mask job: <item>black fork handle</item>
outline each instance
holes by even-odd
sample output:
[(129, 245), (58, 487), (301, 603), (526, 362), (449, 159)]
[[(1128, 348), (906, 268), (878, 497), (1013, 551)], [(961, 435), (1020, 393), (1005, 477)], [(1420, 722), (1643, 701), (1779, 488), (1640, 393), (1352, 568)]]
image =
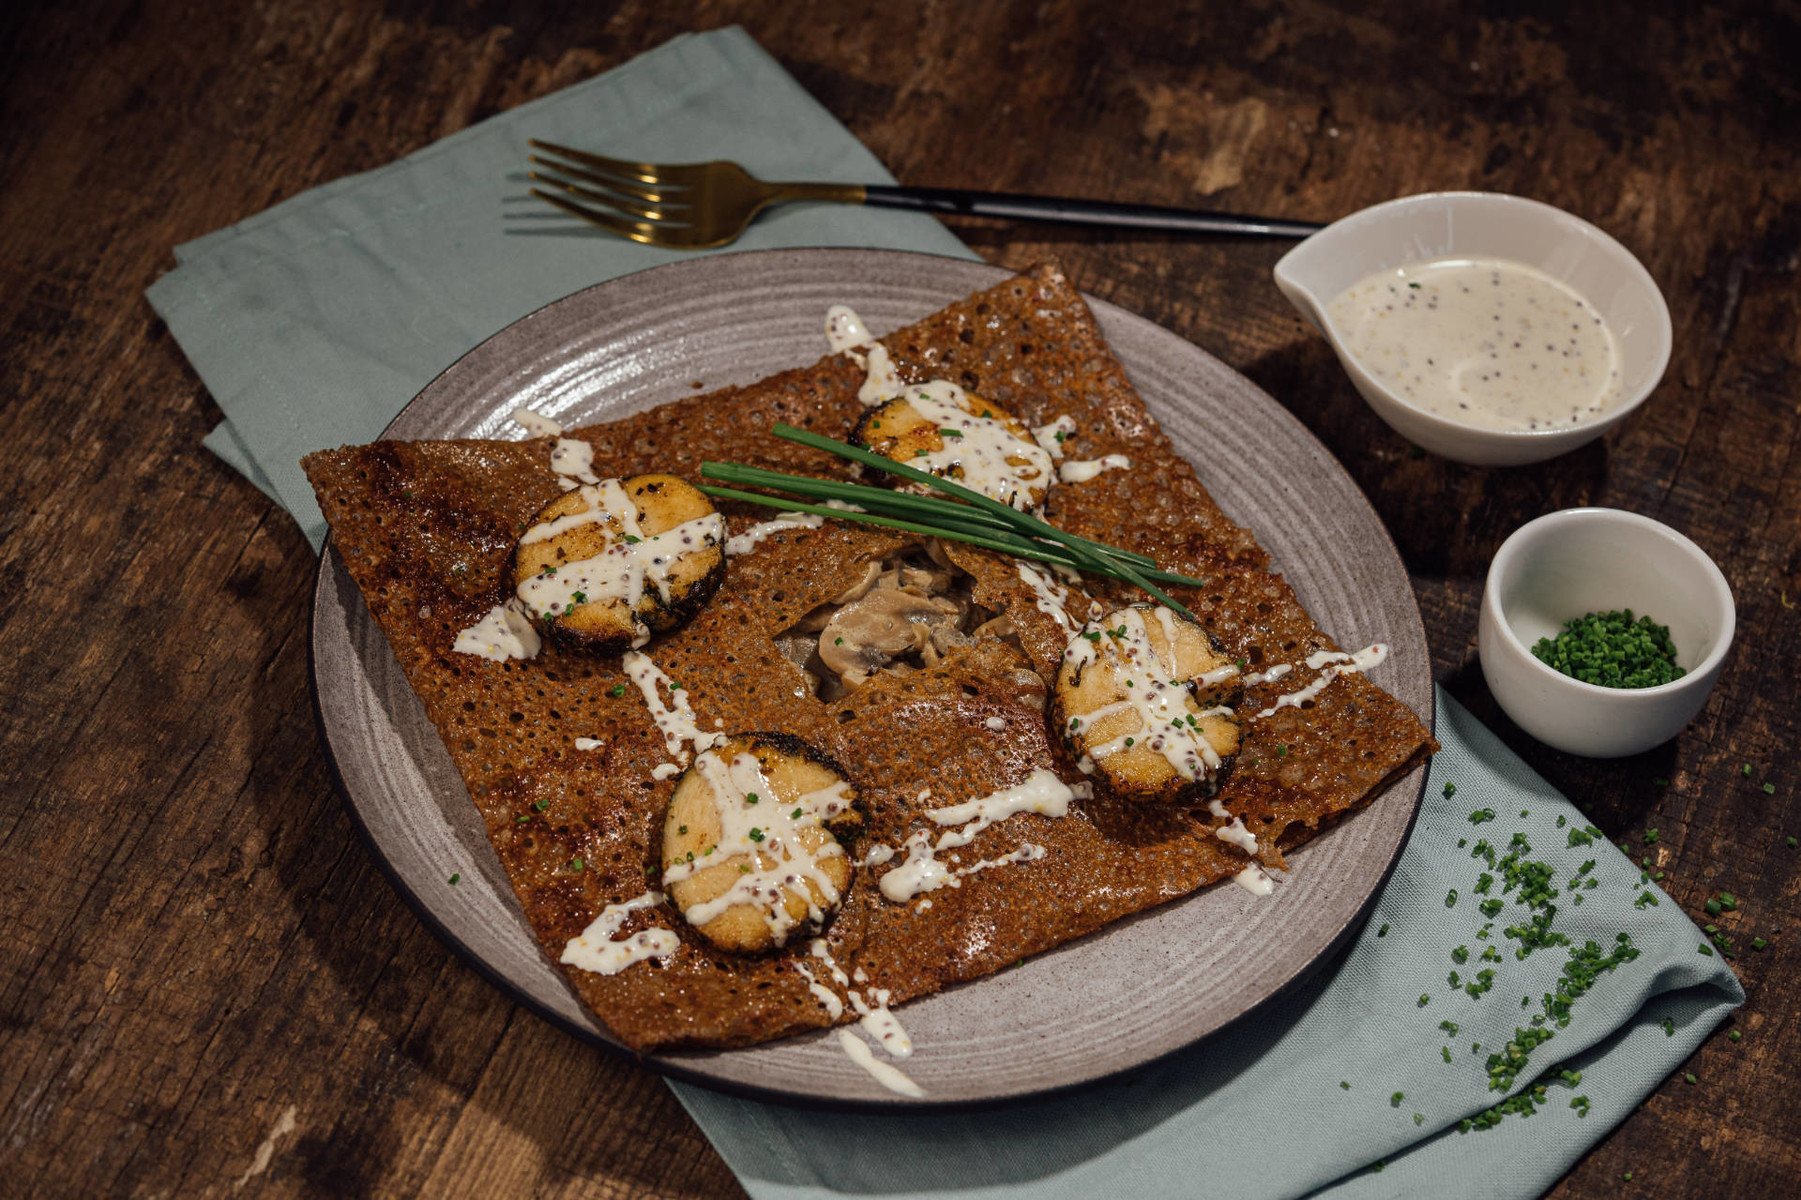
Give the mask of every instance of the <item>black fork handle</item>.
[(1302, 239), (1323, 228), (1320, 224), (1254, 216), (1143, 205), (964, 190), (872, 185), (865, 187), (866, 205), (944, 214), (983, 216), (1177, 232)]

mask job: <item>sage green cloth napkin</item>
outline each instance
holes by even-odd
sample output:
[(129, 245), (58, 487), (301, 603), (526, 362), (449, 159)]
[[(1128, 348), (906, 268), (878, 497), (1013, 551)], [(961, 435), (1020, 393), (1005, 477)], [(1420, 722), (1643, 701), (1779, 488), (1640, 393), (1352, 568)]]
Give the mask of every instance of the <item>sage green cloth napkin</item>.
[[(1701, 932), (1604, 839), (1581, 845), (1583, 818), (1572, 807), (1441, 692), (1438, 733), (1444, 745), (1420, 822), (1370, 924), (1340, 963), (1223, 1034), (1126, 1079), (1064, 1097), (975, 1114), (866, 1116), (794, 1110), (671, 1085), (756, 1200), (836, 1196), (1175, 1196), (1294, 1197), (1322, 1190), (1333, 1196), (1527, 1197), (1538, 1193), (1675, 1068), (1743, 996), (1722, 959), (1700, 955)], [(227, 415), (206, 444), (293, 513), (316, 546), (325, 530), (297, 461), (310, 449), (371, 440), (411, 396), (469, 347), (538, 306), (592, 283), (671, 260), (670, 253), (587, 232), (530, 200), (519, 174), (528, 135), (664, 159), (736, 158), (766, 176), (886, 182), (882, 166), (740, 30), (678, 38), (612, 72), (482, 123), (385, 168), (319, 188), (177, 250), (179, 264), (149, 295)], [(840, 244), (973, 256), (938, 223), (920, 216), (847, 207), (784, 208), (758, 223), (737, 248)], [(1627, 932), (1639, 957), (1600, 974), (1503, 1091), (1489, 1091), (1489, 1053), (1505, 1050), (1557, 990), (1572, 951), (1592, 939), (1603, 955)], [(1516, 831), (1531, 845), (1520, 861), (1548, 863), (1560, 894), (1553, 929), (1575, 943), (1543, 945), (1522, 961), (1505, 930), (1530, 918), (1498, 864)], [(1579, 1084), (1550, 1083), (1538, 1112), (1461, 1134), (1456, 1124), (1525, 1089), (1555, 1063), (1583, 1073)], [(1494, 986), (1478, 998), (1449, 985), (1453, 969), (1462, 983), (1492, 969)], [(1484, 940), (1481, 902), (1504, 899)], [(1470, 853), (1484, 837), (1497, 855), (1496, 868)], [(1468, 814), (1486, 807), (1496, 819), (1473, 825)]]
[[(872, 183), (894, 182), (881, 163), (739, 28), (677, 38), (607, 73), (472, 126), (388, 166), (316, 188), (235, 225), (175, 248), (178, 267), (152, 285), (148, 295), (227, 417), (205, 444), (292, 513), (316, 549), (326, 529), (298, 460), (312, 450), (371, 441), (422, 387), (471, 347), (540, 306), (593, 284), (692, 255), (633, 243), (581, 223), (528, 195), (528, 137), (658, 161), (736, 160), (766, 178)], [(836, 246), (891, 248), (976, 258), (931, 216), (842, 205), (788, 205), (765, 214), (731, 249)]]

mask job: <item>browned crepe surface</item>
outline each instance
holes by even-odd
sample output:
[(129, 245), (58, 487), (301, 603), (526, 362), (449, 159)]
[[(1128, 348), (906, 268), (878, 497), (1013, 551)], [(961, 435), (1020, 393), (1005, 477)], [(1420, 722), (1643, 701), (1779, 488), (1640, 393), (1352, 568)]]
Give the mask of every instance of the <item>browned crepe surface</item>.
[[(651, 776), (672, 755), (619, 661), (546, 646), (538, 659), (499, 664), (451, 651), (453, 637), (505, 597), (508, 554), (533, 514), (560, 493), (546, 439), (385, 443), (312, 454), (304, 462), (345, 562), (462, 774), (525, 911), (552, 960), (605, 906), (638, 896), (656, 882), (663, 814), (675, 784)], [(817, 702), (771, 639), (861, 577), (863, 564), (907, 543), (908, 537), (832, 521), (821, 529), (781, 532), (732, 562), (720, 592), (692, 623), (645, 650), (688, 694), (701, 729), (786, 731), (811, 741), (845, 766), (867, 810), (852, 856), (877, 841), (898, 847), (925, 811), (1016, 785), (1037, 764), (1081, 780), (1037, 704), (1067, 641), (1004, 556), (953, 546), (955, 560), (978, 579), (977, 601), (1012, 615), (1027, 655), (990, 638), (933, 670), (878, 680), (835, 704)], [(1078, 421), (1066, 457), (1130, 454), (1135, 468), (1052, 489), (1048, 517), (1064, 528), (1149, 554), (1168, 568), (1214, 581), (1207, 589), (1171, 588), (1250, 670), (1336, 647), (1302, 608), (1251, 535), (1223, 515), (1150, 417), (1074, 288), (1053, 263), (1007, 281), (883, 339), (905, 379), (948, 378), (1039, 425), (1067, 412)], [(885, 902), (874, 884), (889, 865), (861, 868), (827, 936), (836, 959), (901, 1001), (982, 975), (1238, 871), (1244, 856), (1211, 835), (1212, 817), (1093, 798), (1059, 820), (1025, 813), (988, 828), (960, 853), (965, 865), (1037, 842), (1047, 857), (980, 873), (930, 894), (931, 907)], [(1359, 674), (1336, 679), (1310, 708), (1254, 717), (1283, 687), (1252, 687), (1244, 700), (1245, 748), (1218, 798), (1257, 835), (1269, 863), (1434, 746), (1413, 712)], [(668, 907), (633, 914), (620, 936), (656, 923), (680, 932), (683, 946), (666, 967), (643, 962), (613, 976), (562, 968), (585, 1001), (618, 1037), (638, 1048), (742, 1045), (832, 1023), (793, 965), (807, 939), (757, 959), (712, 950)], [(571, 432), (594, 446), (594, 472), (606, 477), (665, 471), (696, 479), (705, 458), (843, 478), (846, 464), (768, 435), (779, 420), (841, 438), (858, 417), (862, 370), (842, 355), (750, 385), (680, 400), (636, 416)], [(770, 510), (724, 506), (733, 532), (771, 516)], [(1090, 579), (1089, 590), (1100, 599), (1143, 600), (1129, 588)], [(600, 738), (602, 750), (576, 752), (574, 737)], [(1288, 687), (1312, 677), (1298, 666)]]

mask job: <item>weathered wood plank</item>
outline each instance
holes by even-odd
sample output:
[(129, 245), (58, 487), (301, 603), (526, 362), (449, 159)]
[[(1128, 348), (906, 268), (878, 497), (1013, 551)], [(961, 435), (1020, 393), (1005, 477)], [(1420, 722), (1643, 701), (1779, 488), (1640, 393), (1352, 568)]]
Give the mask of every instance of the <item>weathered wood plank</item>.
[[(1742, 902), (1719, 922), (1736, 940), (1771, 939), (1736, 962), (1751, 995), (1738, 1044), (1716, 1037), (1691, 1061), (1698, 1085), (1668, 1084), (1558, 1185), (1558, 1197), (1615, 1195), (1625, 1169), (1658, 1196), (1778, 1194), (1801, 1168), (1797, 951), (1801, 816), (1785, 754), (1801, 733), (1793, 666), (1801, 649), (1801, 387), (1800, 18), (1786, 5), (1656, 9), (1370, 6), (1355, 15), (1287, 0), (1224, 7), (1069, 0), (972, 6), (635, 1), (552, 10), (351, 0), (257, 7), (84, 0), (8, 10), (0, 58), (0, 863), (0, 1136), (11, 1180), (40, 1195), (349, 1194), (738, 1195), (736, 1183), (655, 1078), (583, 1048), (509, 1004), (423, 930), (389, 888), (339, 809), (313, 729), (303, 653), (311, 557), (289, 520), (198, 446), (218, 412), (140, 298), (173, 245), (617, 64), (683, 30), (740, 21), (905, 181), (1183, 203), (1322, 219), (1407, 191), (1454, 186), (1519, 191), (1589, 216), (1640, 254), (1670, 299), (1678, 347), (1660, 394), (1603, 444), (1539, 467), (1485, 472), (1419, 456), (1371, 415), (1267, 281), (1282, 247), (968, 222), (958, 230), (990, 260), (1017, 266), (1054, 251), (1086, 288), (1176, 330), (1245, 372), (1306, 422), (1353, 472), (1391, 528), (1413, 575), (1441, 680), (1617, 838), (1660, 828), (1652, 865), (1690, 912), (1723, 888)], [(1740, 645), (1703, 717), (1676, 743), (1619, 764), (1585, 762), (1538, 747), (1498, 714), (1482, 683), (1473, 645), (1482, 574), (1499, 541), (1531, 516), (1581, 502), (1628, 506), (1682, 527), (1722, 563), (1739, 599)]]

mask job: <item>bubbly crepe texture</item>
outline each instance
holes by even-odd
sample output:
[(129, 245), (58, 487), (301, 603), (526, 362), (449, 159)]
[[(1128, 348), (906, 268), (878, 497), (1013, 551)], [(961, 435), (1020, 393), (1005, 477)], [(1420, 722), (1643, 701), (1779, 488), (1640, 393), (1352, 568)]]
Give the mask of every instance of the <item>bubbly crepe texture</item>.
[[(520, 441), (386, 442), (313, 454), (304, 461), (342, 557), (466, 782), (522, 906), (551, 959), (603, 909), (657, 887), (663, 817), (676, 781), (651, 774), (672, 756), (620, 660), (547, 645), (535, 660), (496, 663), (451, 651), (454, 636), (507, 596), (508, 557), (530, 518), (560, 492), (547, 438)], [(1256, 717), (1277, 695), (1314, 677), (1299, 661), (1334, 644), (1309, 617), (1248, 531), (1229, 522), (1149, 415), (1073, 286), (1053, 263), (1004, 282), (883, 338), (905, 380), (949, 379), (1037, 425), (1071, 414), (1070, 458), (1128, 453), (1135, 467), (1052, 489), (1047, 517), (1064, 528), (1154, 556), (1164, 567), (1213, 581), (1207, 589), (1170, 588), (1248, 669), (1295, 662), (1288, 679), (1249, 688), (1241, 704), (1246, 745), (1217, 798), (1257, 836), (1267, 865), (1435, 747), (1413, 712), (1358, 673), (1336, 679), (1310, 707)], [(1025, 652), (987, 636), (937, 667), (904, 676), (884, 674), (835, 704), (816, 701), (772, 639), (862, 577), (865, 564), (917, 539), (831, 520), (821, 528), (781, 531), (730, 562), (725, 584), (689, 625), (645, 647), (658, 667), (686, 690), (701, 731), (782, 731), (805, 739), (843, 765), (860, 797), (866, 821), (848, 840), (853, 856), (931, 825), (922, 813), (1012, 787), (1041, 765), (1072, 783), (1083, 780), (1038, 703), (1070, 636), (1038, 608), (1013, 559), (953, 543), (949, 554), (977, 580), (976, 602), (1011, 615)], [(931, 907), (886, 902), (875, 884), (904, 859), (860, 868), (827, 937), (836, 961), (902, 1001), (986, 974), (1241, 870), (1245, 855), (1212, 835), (1207, 813), (1098, 798), (1075, 801), (1062, 819), (1023, 813), (989, 827), (958, 854), (966, 865), (1037, 843), (1045, 857), (983, 872), (931, 893)], [(639, 1049), (749, 1044), (834, 1023), (794, 966), (807, 956), (807, 937), (755, 958), (713, 950), (667, 905), (633, 913), (616, 937), (658, 924), (681, 934), (681, 949), (665, 965), (643, 962), (611, 976), (562, 967), (582, 999), (618, 1038)], [(704, 458), (848, 479), (847, 463), (770, 436), (777, 421), (843, 438), (859, 417), (863, 370), (844, 354), (749, 385), (681, 399), (624, 420), (570, 431), (594, 447), (594, 471), (603, 477), (667, 471), (697, 481)], [(1129, 587), (1090, 577), (1084, 586), (1110, 607), (1145, 599)], [(725, 504), (731, 533), (770, 517), (770, 510)], [(576, 751), (575, 737), (599, 738), (601, 749)]]

